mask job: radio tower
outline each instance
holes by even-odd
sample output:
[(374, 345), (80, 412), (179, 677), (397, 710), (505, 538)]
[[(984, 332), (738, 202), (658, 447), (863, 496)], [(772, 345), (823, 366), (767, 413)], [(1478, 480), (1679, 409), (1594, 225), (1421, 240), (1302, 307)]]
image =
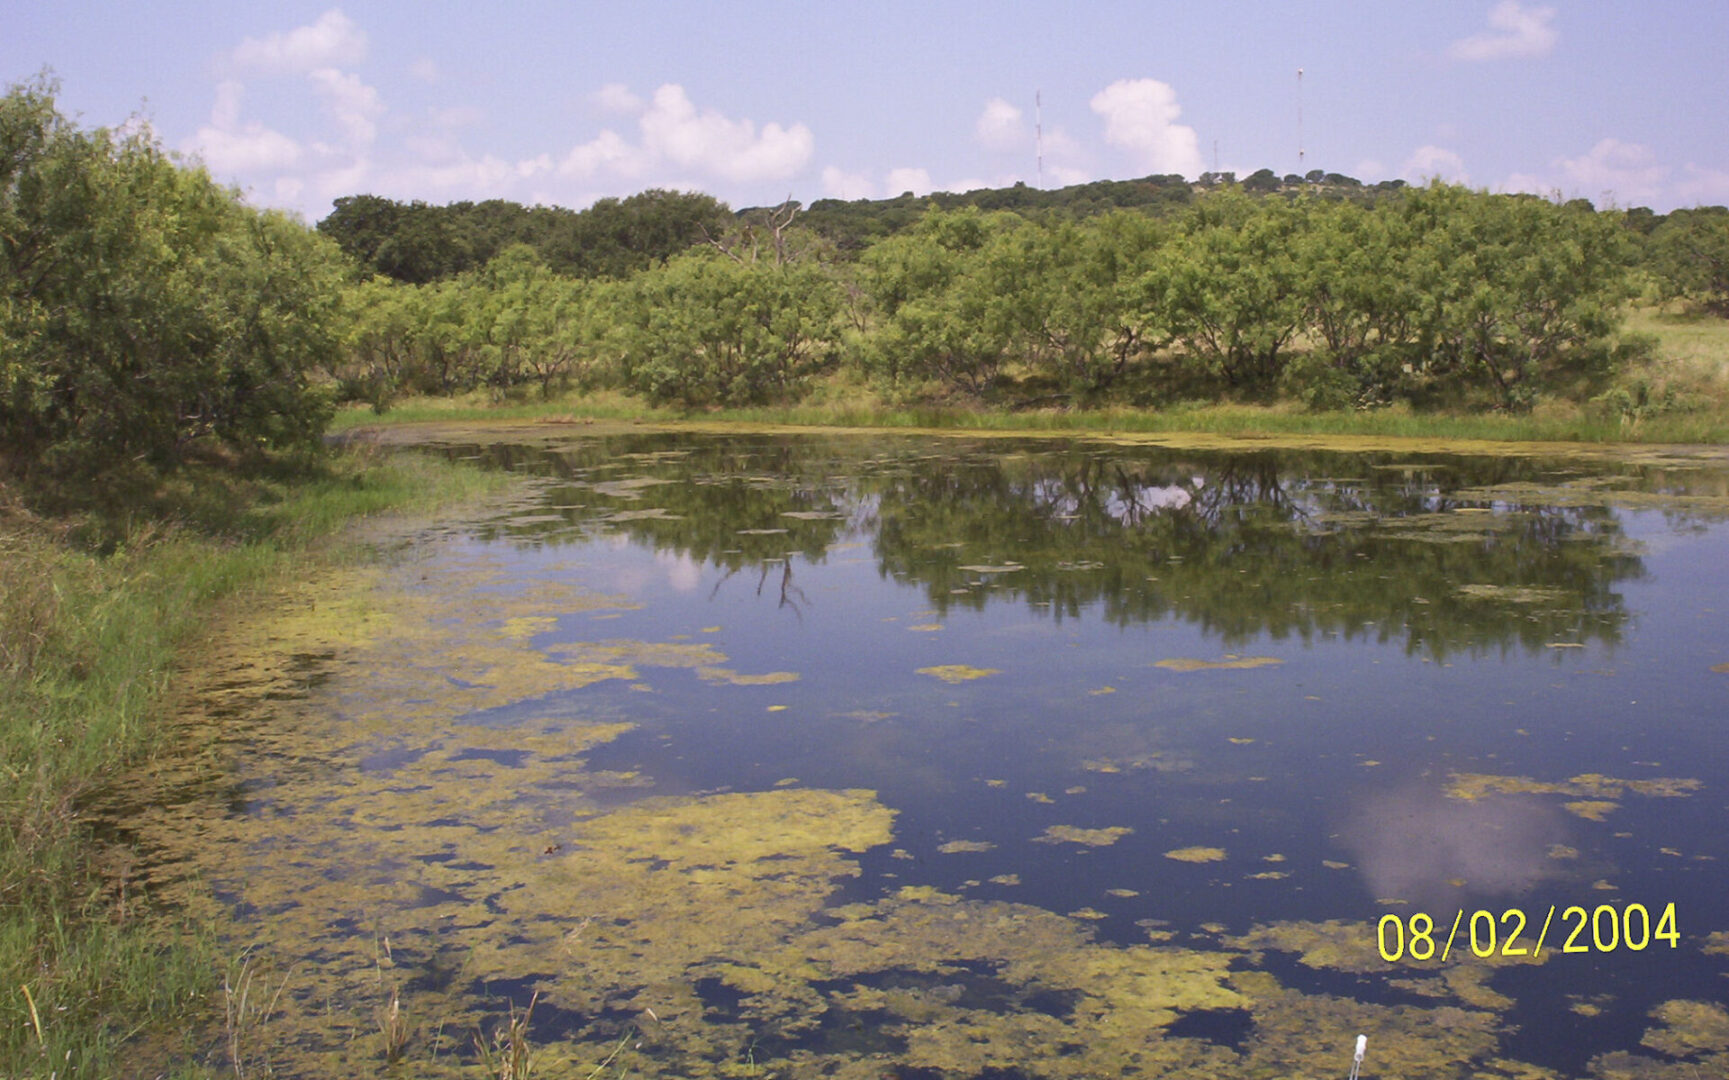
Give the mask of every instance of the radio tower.
[(1042, 150), (1042, 93), (1036, 89), (1035, 94), (1035, 144), (1037, 179), (1037, 186), (1041, 191), (1043, 187)]
[(1303, 75), (1303, 68), (1299, 67), (1297, 71), (1297, 124), (1299, 163), (1298, 174), (1302, 175), (1305, 156), (1303, 133), (1302, 83)]

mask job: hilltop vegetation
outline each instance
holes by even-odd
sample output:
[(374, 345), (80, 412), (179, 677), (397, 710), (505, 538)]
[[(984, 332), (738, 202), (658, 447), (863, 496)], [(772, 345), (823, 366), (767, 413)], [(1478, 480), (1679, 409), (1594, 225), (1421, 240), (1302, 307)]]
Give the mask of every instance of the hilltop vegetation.
[[(485, 387), (501, 397), (517, 386), (626, 390), (654, 403), (689, 407), (791, 404), (837, 372), (893, 401), (1013, 408), (1031, 405), (1161, 407), (1186, 400), (1291, 401), (1313, 408), (1368, 408), (1397, 402), (1420, 408), (1528, 410), (1542, 395), (1580, 401), (1599, 394), (1649, 345), (1619, 333), (1622, 305), (1635, 294), (1644, 239), (1615, 214), (1529, 196), (1498, 196), (1437, 184), (1354, 198), (1323, 190), (1257, 196), (1233, 184), (1143, 207), (1082, 213), (927, 207), (908, 225), (850, 252), (792, 204), (738, 214), (723, 230), (704, 225), (702, 241), (623, 277), (562, 275), (526, 243), (509, 246), (484, 267), (417, 286), (375, 278), (350, 291), (348, 346), (331, 374), (347, 397), (383, 407), (400, 394), (454, 394)], [(900, 212), (890, 199), (881, 221)]]
[[(791, 406), (837, 381), (885, 407), (1159, 409), (1194, 402), (1284, 403), (1312, 410), (1362, 410), (1397, 404), (1420, 410), (1528, 412), (1542, 399), (1577, 403), (1612, 423), (1716, 405), (1715, 380), (1651, 374), (1654, 339), (1622, 331), (1629, 300), (1675, 301), (1705, 312), (1729, 312), (1729, 210), (1597, 211), (1590, 204), (1395, 181), (1371, 185), (1334, 173), (1278, 176), (1265, 168), (1239, 182), (1229, 173), (1103, 181), (1047, 191), (1024, 187), (730, 211), (707, 196), (653, 190), (578, 212), (494, 202), (433, 207), (356, 196), (318, 226), (375, 274), (349, 291), (346, 348), (329, 372), (344, 398), (383, 408), (405, 395), (618, 390), (676, 408)], [(401, 251), (450, 253), (404, 268)]]

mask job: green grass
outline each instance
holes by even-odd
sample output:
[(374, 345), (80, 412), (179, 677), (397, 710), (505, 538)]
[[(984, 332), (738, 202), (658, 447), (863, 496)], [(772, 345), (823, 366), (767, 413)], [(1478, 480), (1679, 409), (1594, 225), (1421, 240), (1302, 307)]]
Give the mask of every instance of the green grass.
[(0, 1076), (117, 1076), (120, 1050), (136, 1034), (163, 1031), (175, 1018), (207, 1015), (221, 966), (211, 930), (155, 908), (106, 864), (107, 848), (81, 812), (124, 768), (159, 750), (159, 726), (180, 659), (221, 609), (284, 578), (357, 553), (331, 541), (345, 522), (361, 515), (464, 499), (509, 482), (508, 478), (424, 460), (350, 453), (314, 474), (275, 480), (239, 479), (219, 470), (195, 470), (122, 505), (104, 502), (58, 518), (41, 518), (0, 487), (0, 948)]
[(365, 406), (354, 406), (338, 411), (329, 429), (338, 434), (366, 427), (436, 421), (501, 420), (532, 420), (567, 417), (573, 414), (598, 419), (629, 419), (674, 420), (690, 415), (680, 410), (653, 407), (625, 394), (603, 391), (589, 394), (569, 393), (543, 401), (537, 393), (526, 399), (497, 402), (487, 393), (477, 392), (451, 397), (415, 397), (402, 399), (382, 415)]
[(650, 407), (613, 394), (595, 401), (573, 395), (551, 402), (509, 406), (453, 405), (440, 401), (412, 400), (382, 416), (360, 411), (344, 415), (344, 426), (390, 425), (432, 421), (554, 421), (578, 419), (631, 419), (654, 423), (709, 422), (867, 428), (1050, 432), (1195, 433), (1247, 436), (1278, 435), (1351, 435), (1435, 439), (1582, 442), (1684, 443), (1729, 443), (1729, 408), (1677, 408), (1627, 420), (1600, 406), (1559, 403), (1542, 405), (1528, 416), (1499, 413), (1420, 413), (1397, 407), (1366, 411), (1311, 412), (1297, 407), (1188, 403), (1156, 410), (1118, 408), (1014, 411), (900, 406), (861, 402), (684, 411)]

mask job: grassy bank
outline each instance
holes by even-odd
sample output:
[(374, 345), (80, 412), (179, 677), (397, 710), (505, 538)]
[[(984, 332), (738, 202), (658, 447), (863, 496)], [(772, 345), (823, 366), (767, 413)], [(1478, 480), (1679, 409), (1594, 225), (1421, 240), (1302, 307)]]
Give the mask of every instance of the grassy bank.
[(1253, 437), (1271, 435), (1364, 435), (1429, 439), (1611, 443), (1729, 443), (1729, 409), (1703, 408), (1623, 414), (1599, 406), (1547, 405), (1527, 415), (1423, 413), (1397, 408), (1362, 411), (1310, 411), (1295, 407), (1189, 403), (1156, 410), (1118, 408), (1006, 411), (897, 405), (857, 395), (847, 401), (816, 401), (780, 407), (686, 411), (653, 407), (619, 394), (571, 394), (545, 401), (492, 403), (482, 399), (411, 399), (381, 416), (365, 408), (339, 413), (335, 426), (344, 429), (438, 421), (631, 419), (662, 424), (692, 420), (831, 427), (1049, 432), (1199, 433)]
[(345, 410), (336, 417), (336, 429), (431, 421), (627, 419), (655, 422), (694, 420), (842, 427), (1104, 432), (1189, 432), (1224, 435), (1361, 435), (1420, 438), (1607, 443), (1729, 443), (1729, 320), (1642, 304), (1629, 313), (1626, 330), (1655, 339), (1653, 353), (1619, 377), (1610, 389), (1591, 402), (1543, 401), (1529, 414), (1416, 412), (1404, 407), (1346, 411), (1309, 411), (1299, 406), (1187, 403), (1158, 408), (1027, 409), (944, 407), (900, 404), (841, 374), (817, 384), (801, 403), (776, 407), (691, 411), (655, 407), (620, 392), (569, 393), (544, 401), (536, 394), (500, 402), (483, 393), (447, 398), (403, 399), (382, 415), (362, 406)]
[(414, 458), (391, 458), (349, 451), (312, 475), (276, 480), (240, 480), (222, 471), (191, 471), (123, 505), (88, 506), (74, 514), (46, 519), (27, 510), (15, 493), (0, 492), (0, 729), (0, 1076), (121, 1076), (119, 1049), (131, 1036), (164, 1028), (176, 1017), (206, 1013), (223, 963), (208, 927), (187, 925), (105, 869), (107, 853), (82, 809), (123, 769), (162, 748), (157, 734), (180, 659), (222, 609), (284, 577), (358, 554), (335, 540), (341, 527), (358, 516), (462, 500), (509, 482), (503, 477)]

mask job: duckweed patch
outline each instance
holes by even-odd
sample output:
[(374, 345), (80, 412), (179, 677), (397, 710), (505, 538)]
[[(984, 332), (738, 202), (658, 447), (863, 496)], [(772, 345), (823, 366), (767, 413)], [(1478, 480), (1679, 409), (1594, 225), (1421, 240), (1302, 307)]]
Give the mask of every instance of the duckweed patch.
[(1130, 827), (1118, 826), (1099, 828), (1086, 828), (1064, 825), (1054, 825), (1046, 828), (1042, 835), (1034, 838), (1034, 842), (1049, 843), (1072, 843), (1090, 847), (1101, 847), (1113, 845), (1123, 837), (1132, 834), (1134, 830)]
[(1226, 858), (1226, 852), (1223, 848), (1200, 846), (1192, 846), (1183, 848), (1166, 851), (1164, 857), (1175, 861), (1191, 863), (1204, 863), (1222, 861)]
[(925, 667), (916, 669), (916, 673), (933, 677), (950, 684), (958, 684), (1002, 673), (1000, 669), (951, 664)]
[(1703, 785), (1699, 779), (1666, 777), (1637, 780), (1617, 778), (1594, 773), (1577, 775), (1565, 781), (1541, 781), (1529, 777), (1457, 772), (1451, 774), (1444, 793), (1449, 797), (1471, 802), (1492, 795), (1559, 795), (1612, 803), (1627, 794), (1663, 798), (1685, 797), (1699, 790)]
[(1213, 661), (1194, 658), (1170, 658), (1157, 661), (1153, 666), (1164, 669), (1181, 672), (1188, 672), (1208, 670), (1229, 670), (1252, 669), (1283, 664), (1284, 659), (1269, 657), (1228, 657), (1224, 659)]
[(1657, 1006), (1650, 1014), (1664, 1026), (1647, 1031), (1641, 1041), (1643, 1045), (1674, 1057), (1691, 1057), (1704, 1053), (1729, 1051), (1729, 1010), (1719, 1003), (1690, 1000), (1672, 1000)]
[(743, 674), (727, 668), (713, 667), (698, 667), (697, 675), (705, 682), (739, 686), (775, 685), (799, 681), (799, 674), (792, 672), (773, 672), (758, 674)]

